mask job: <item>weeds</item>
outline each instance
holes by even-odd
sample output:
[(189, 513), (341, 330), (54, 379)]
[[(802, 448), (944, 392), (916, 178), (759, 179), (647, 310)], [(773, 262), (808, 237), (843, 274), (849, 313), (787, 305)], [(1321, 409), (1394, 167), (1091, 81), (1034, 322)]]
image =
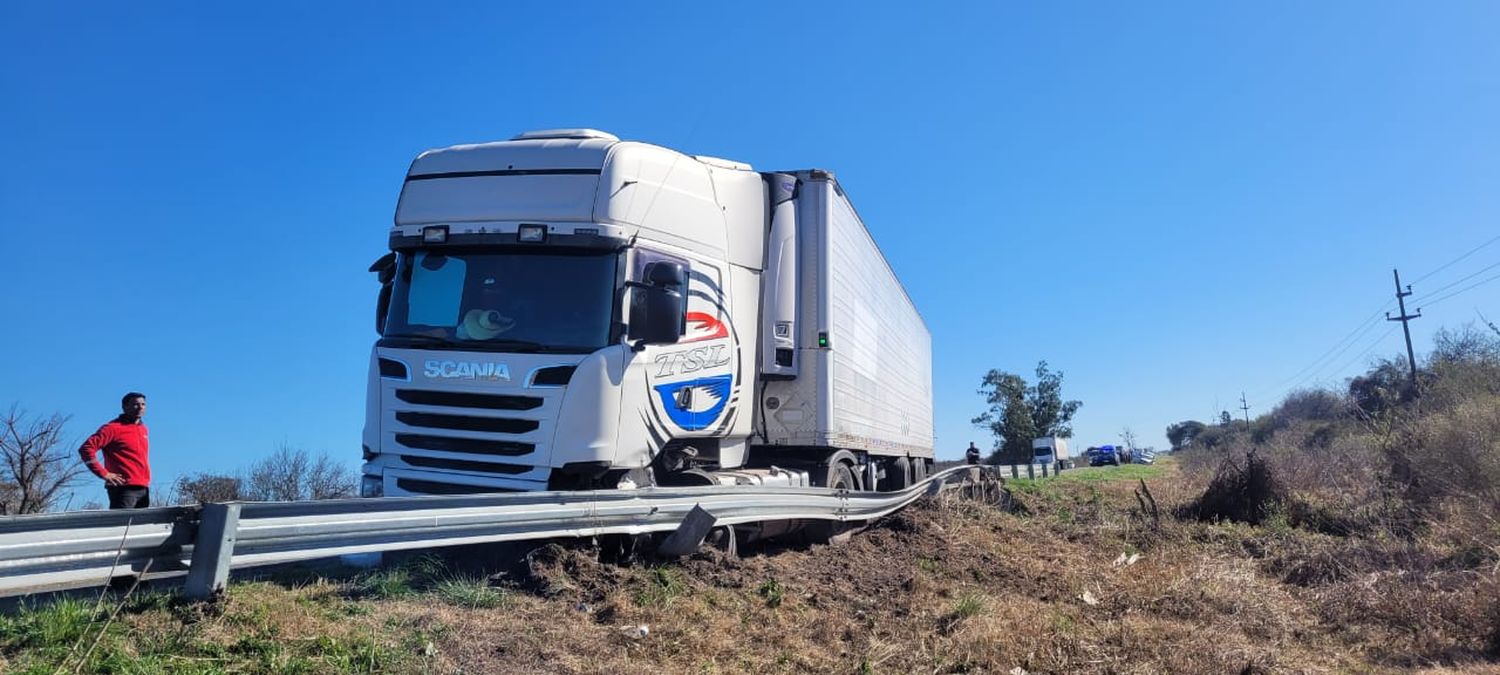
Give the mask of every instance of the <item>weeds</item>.
[(635, 599), (636, 604), (643, 607), (661, 608), (667, 606), (671, 601), (685, 593), (685, 587), (679, 572), (669, 567), (663, 566), (650, 568), (647, 582), (644, 588), (636, 592)]
[(779, 607), (782, 603), (785, 593), (785, 587), (774, 578), (764, 582), (758, 587), (757, 592), (765, 601), (766, 606), (772, 608)]
[(958, 598), (944, 615), (938, 620), (938, 633), (944, 635), (951, 635), (967, 620), (978, 615), (984, 610), (985, 602), (983, 598), (976, 593), (968, 592)]
[(460, 575), (450, 575), (439, 580), (434, 587), (435, 594), (444, 601), (452, 605), (477, 609), (501, 607), (507, 603), (508, 598), (503, 590), (491, 586), (486, 578)]
[(398, 567), (389, 569), (384, 569), (371, 572), (358, 579), (355, 584), (355, 596), (377, 599), (390, 599), (406, 597), (414, 594), (413, 580), (411, 572), (407, 568)]
[(982, 596), (971, 592), (963, 595), (956, 601), (950, 613), (951, 615), (960, 619), (965, 619), (976, 615), (984, 609), (984, 600)]

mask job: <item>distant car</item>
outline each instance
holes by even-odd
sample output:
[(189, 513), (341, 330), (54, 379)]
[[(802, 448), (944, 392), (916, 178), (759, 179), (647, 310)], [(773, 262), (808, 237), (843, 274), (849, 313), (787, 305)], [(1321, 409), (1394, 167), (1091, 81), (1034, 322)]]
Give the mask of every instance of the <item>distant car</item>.
[(1136, 451), (1134, 461), (1141, 464), (1154, 464), (1155, 455), (1155, 451), (1150, 449), (1141, 449)]
[(1117, 466), (1122, 463), (1120, 453), (1116, 447), (1108, 445), (1090, 449), (1089, 454), (1090, 466), (1095, 466), (1112, 465)]

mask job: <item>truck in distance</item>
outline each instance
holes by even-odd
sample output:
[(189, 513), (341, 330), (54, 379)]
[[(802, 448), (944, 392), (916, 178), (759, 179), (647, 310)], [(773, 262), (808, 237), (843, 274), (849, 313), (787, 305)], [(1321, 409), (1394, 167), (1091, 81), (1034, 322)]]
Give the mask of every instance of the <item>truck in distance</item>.
[(925, 478), (933, 457), (930, 332), (832, 173), (820, 169), (761, 173), (742, 163), (682, 153), (586, 128), (527, 132), (506, 141), (423, 151), (409, 167), (388, 236), (389, 252), (371, 267), (380, 281), (376, 315), (377, 340), (370, 355), (361, 493), (368, 496), (620, 488), (654, 485), (808, 485), (860, 490), (893, 490)]
[(1071, 462), (1066, 439), (1059, 437), (1045, 437), (1034, 439), (1032, 464), (1055, 465), (1064, 466)]

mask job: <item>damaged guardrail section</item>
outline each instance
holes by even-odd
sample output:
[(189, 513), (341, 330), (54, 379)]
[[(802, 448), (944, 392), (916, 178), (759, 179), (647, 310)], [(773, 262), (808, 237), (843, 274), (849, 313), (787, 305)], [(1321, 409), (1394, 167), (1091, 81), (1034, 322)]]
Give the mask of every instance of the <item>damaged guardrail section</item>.
[(687, 519), (694, 509), (707, 512), (716, 526), (785, 520), (869, 521), (895, 512), (924, 495), (938, 493), (952, 478), (977, 469), (959, 466), (898, 492), (855, 492), (817, 488), (723, 486), (389, 498), (286, 502), (236, 502), (198, 506), (0, 517), (0, 595), (103, 585), (113, 576), (148, 573), (153, 578), (187, 575), (186, 593), (193, 597), (211, 597), (223, 588), (232, 569), (361, 553), (523, 540), (674, 531), (686, 522), (701, 528), (702, 518)]

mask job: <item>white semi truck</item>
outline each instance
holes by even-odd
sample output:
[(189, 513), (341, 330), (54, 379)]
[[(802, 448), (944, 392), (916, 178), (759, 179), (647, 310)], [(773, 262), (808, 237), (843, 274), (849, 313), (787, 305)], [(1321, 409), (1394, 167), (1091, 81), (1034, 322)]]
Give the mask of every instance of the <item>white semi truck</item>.
[(381, 281), (376, 324), (379, 337), (370, 356), (362, 495), (381, 496), (705, 484), (811, 485), (861, 490), (899, 489), (925, 476), (933, 457), (930, 332), (832, 174), (821, 170), (759, 173), (746, 164), (677, 152), (586, 128), (527, 132), (508, 141), (450, 147), (421, 153), (409, 168), (389, 235), (389, 252), (371, 267)]

